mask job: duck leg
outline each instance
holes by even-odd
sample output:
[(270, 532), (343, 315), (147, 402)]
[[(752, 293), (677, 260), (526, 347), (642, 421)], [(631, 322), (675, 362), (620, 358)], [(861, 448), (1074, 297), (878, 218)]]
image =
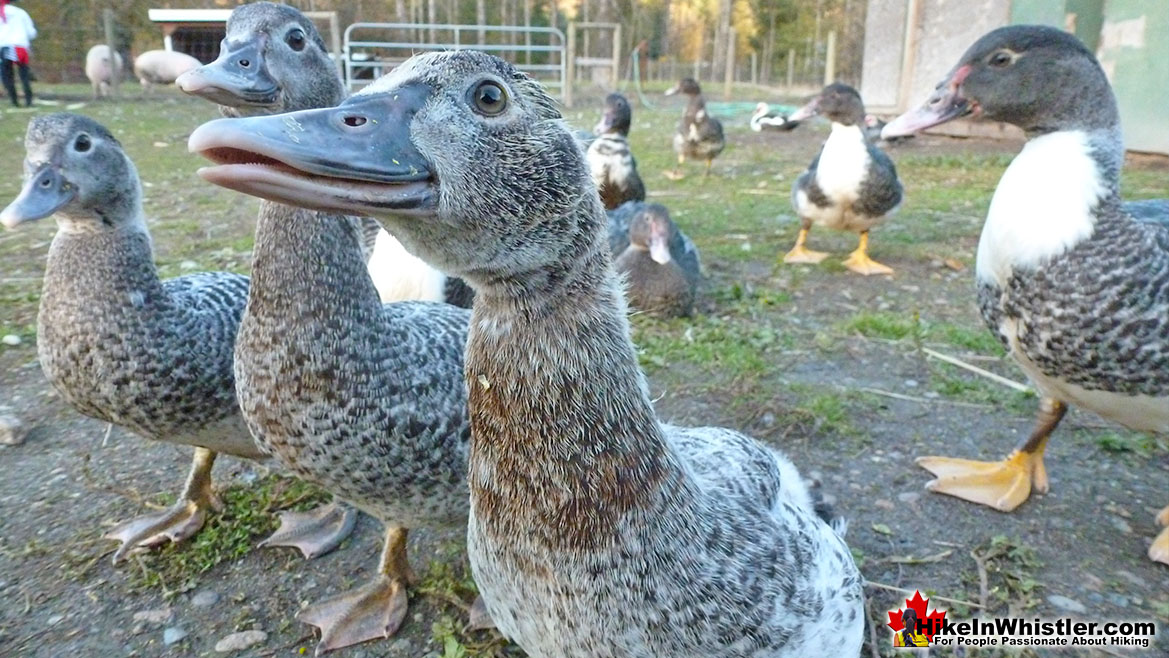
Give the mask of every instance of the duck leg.
[(1169, 504), (1162, 509), (1156, 518), (1158, 524), (1166, 527), (1162, 529), (1150, 547), (1148, 553), (1149, 559), (1169, 565)]
[(407, 529), (399, 527), (387, 527), (378, 573), (374, 580), (355, 590), (347, 592), (309, 607), (298, 615), (298, 619), (321, 629), (322, 636), (316, 650), (317, 655), (369, 640), (391, 637), (399, 629), (406, 615), (408, 603), (407, 589), (416, 579), (409, 565), (406, 552)]
[(990, 462), (941, 457), (920, 457), (915, 462), (937, 477), (925, 486), (928, 490), (957, 497), (1007, 512), (1014, 510), (1028, 498), (1032, 489), (1045, 494), (1048, 490), (1048, 480), (1043, 460), (1047, 440), (1066, 412), (1067, 406), (1054, 398), (1042, 398), (1036, 426), (1026, 441), (1002, 461)]
[(270, 536), (261, 542), (260, 546), (288, 546), (298, 548), (306, 559), (312, 559), (328, 553), (337, 548), (343, 540), (351, 534), (356, 523), (358, 512), (347, 504), (336, 500), (308, 512), (285, 511), (280, 513), (280, 527)]
[(795, 245), (783, 258), (783, 263), (800, 263), (815, 264), (820, 262), (825, 259), (828, 255), (827, 253), (814, 251), (807, 249), (805, 245), (812, 223), (810, 219), (806, 218), (801, 218), (802, 224)]
[(860, 233), (860, 237), (858, 246), (843, 263), (846, 268), (863, 275), (886, 274), (891, 274), (895, 271), (887, 266), (873, 260), (867, 255), (868, 239), (869, 233), (867, 230)]
[(154, 514), (146, 515), (121, 523), (104, 536), (118, 541), (122, 544), (114, 554), (113, 561), (117, 563), (135, 548), (154, 546), (168, 541), (178, 543), (190, 537), (203, 526), (208, 510), (221, 511), (222, 505), (212, 490), (211, 473), (217, 453), (204, 448), (196, 448), (188, 478), (178, 501), (170, 508)]
[(706, 161), (706, 167), (704, 175), (708, 178), (711, 174), (712, 166), (713, 159), (709, 157)]

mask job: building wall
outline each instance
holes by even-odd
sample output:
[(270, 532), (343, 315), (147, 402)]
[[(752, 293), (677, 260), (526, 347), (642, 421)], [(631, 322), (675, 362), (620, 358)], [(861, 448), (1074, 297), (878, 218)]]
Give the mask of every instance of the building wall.
[(1120, 112), (1126, 147), (1134, 150), (1169, 154), (1169, 2), (1149, 2), (1145, 0), (1107, 0), (1097, 55), (1114, 88)]

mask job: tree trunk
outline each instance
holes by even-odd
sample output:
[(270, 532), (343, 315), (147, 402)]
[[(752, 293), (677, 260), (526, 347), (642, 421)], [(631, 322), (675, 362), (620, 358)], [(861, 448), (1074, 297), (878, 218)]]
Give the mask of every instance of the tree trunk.
[[(438, 22), (438, 0), (427, 0), (427, 23), (434, 24)], [(434, 43), (437, 41), (436, 36), (436, 32), (434, 28), (429, 28), (429, 42)]]
[[(476, 21), (478, 25), (482, 26), (487, 24), (486, 7), (486, 0), (476, 0)], [(481, 45), (485, 43), (486, 33), (484, 29), (478, 29), (478, 43)]]
[[(525, 28), (531, 28), (532, 24), (532, 0), (523, 0), (523, 23)], [(531, 63), (531, 53), (530, 48), (532, 44), (531, 33), (525, 31), (524, 38), (525, 46), (530, 49), (525, 51), (525, 62), (530, 65)]]

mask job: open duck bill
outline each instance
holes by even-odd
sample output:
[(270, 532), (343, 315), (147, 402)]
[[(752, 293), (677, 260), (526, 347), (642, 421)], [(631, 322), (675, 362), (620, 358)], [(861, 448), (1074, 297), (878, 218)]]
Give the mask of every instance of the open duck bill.
[(201, 168), (198, 174), (211, 183), (265, 199), (315, 210), (371, 215), (432, 215), (437, 209), (437, 184), (427, 160), (416, 150), (409, 135), (413, 115), (422, 107), (432, 90), (420, 82), (390, 92), (353, 97), (337, 107), (268, 116), (215, 120), (201, 126), (189, 137), (189, 150), (215, 162), (217, 166)]
[(806, 120), (818, 115), (820, 111), (820, 97), (818, 96), (803, 106), (798, 109), (786, 119), (790, 122), (801, 121)]
[(937, 86), (933, 94), (919, 107), (902, 114), (882, 128), (881, 137), (887, 139), (905, 136), (969, 115), (977, 115), (979, 111), (978, 104), (962, 95), (962, 84), (972, 68), (968, 65), (958, 68), (945, 80)]
[(266, 35), (261, 35), (241, 43), (231, 44), (225, 39), (222, 44), (219, 57), (213, 62), (184, 73), (176, 80), (176, 84), (183, 92), (204, 98), (220, 105), (232, 107), (255, 107), (266, 108), (274, 106), (279, 99), (280, 89), (268, 72), (265, 65), (263, 53)]
[(76, 195), (76, 188), (62, 177), (58, 168), (46, 163), (31, 177), (25, 182), (18, 197), (0, 212), (0, 220), (6, 227), (11, 229), (22, 223), (50, 216), (73, 200)]

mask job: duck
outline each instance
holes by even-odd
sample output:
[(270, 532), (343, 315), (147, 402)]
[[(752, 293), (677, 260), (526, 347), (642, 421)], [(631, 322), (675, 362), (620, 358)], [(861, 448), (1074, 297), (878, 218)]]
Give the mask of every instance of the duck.
[(777, 111), (772, 112), (768, 103), (759, 101), (749, 121), (750, 128), (755, 132), (772, 131), (791, 131), (802, 122), (790, 120), (790, 116)]
[(606, 209), (613, 209), (628, 201), (644, 201), (646, 193), (644, 185), (636, 170), (636, 161), (631, 152), (627, 137), (631, 126), (632, 111), (628, 100), (620, 93), (612, 93), (605, 98), (602, 118), (594, 128), (595, 139), (587, 146), (587, 160), (598, 192)]
[[(281, 203), (307, 203), (321, 210), (372, 215), (421, 258), (464, 279), (476, 292), (464, 355), (470, 419), (468, 557), (486, 609), (499, 630), (530, 655), (581, 658), (612, 656), (697, 658), (758, 656), (859, 655), (864, 627), (862, 580), (840, 531), (819, 517), (796, 467), (779, 452), (731, 429), (674, 427), (657, 420), (631, 339), (626, 303), (609, 254), (605, 214), (585, 160), (551, 96), (540, 84), (502, 59), (469, 49), (415, 55), (335, 108), (206, 123), (191, 135), (189, 147), (216, 163), (201, 171), (204, 179), (228, 181), (233, 189)], [(297, 140), (288, 139), (287, 125), (298, 125)]]
[(680, 168), (687, 158), (705, 160), (706, 164), (705, 174), (709, 176), (713, 161), (725, 148), (726, 142), (721, 122), (707, 113), (703, 95), (699, 84), (695, 79), (687, 77), (680, 80), (679, 83), (665, 92), (667, 96), (678, 94), (687, 95), (689, 99), (673, 139), (673, 146), (677, 156), (677, 167), (666, 176), (675, 180), (682, 179)]
[(701, 272), (698, 251), (689, 237), (684, 234), (672, 220), (666, 207), (660, 204), (631, 201), (607, 213), (610, 247), (616, 271), (627, 279), (627, 300), (633, 308), (672, 317), (685, 317), (692, 313)]
[[(208, 515), (223, 508), (213, 489), (212, 468), (219, 453), (256, 461), (265, 458), (243, 421), (235, 396), (232, 351), (249, 287), (249, 277), (227, 272), (202, 272), (160, 280), (142, 204), (142, 189), (136, 168), (110, 130), (92, 119), (67, 112), (33, 117), (26, 132), (25, 182), (19, 196), (0, 213), (0, 219), (7, 228), (55, 215), (58, 228), (49, 250), (38, 317), (38, 358), (46, 378), (70, 406), (86, 416), (115, 425), (148, 440), (194, 447), (189, 475), (176, 503), (167, 509), (118, 524), (104, 536), (121, 543), (112, 556), (116, 564), (137, 548), (184, 541), (200, 531)], [(319, 556), (334, 549), (354, 527), (355, 512), (327, 505), (318, 512), (332, 530), (307, 557)]]
[[(252, 284), (235, 347), (236, 388), (244, 418), (261, 448), (298, 476), (316, 484), (383, 523), (383, 549), (376, 573), (363, 585), (307, 607), (297, 618), (321, 630), (317, 653), (395, 635), (408, 612), (408, 592), (417, 581), (409, 561), (407, 541), (410, 528), (465, 528), (469, 507), (467, 464), (470, 434), (462, 362), (470, 311), (444, 302), (407, 300), (383, 304), (363, 259), (361, 214), (306, 209), (304, 201), (263, 202), (257, 221)], [(260, 75), (229, 75), (234, 63), (246, 56), (253, 71), (311, 81), (334, 77), (336, 70), (312, 22), (291, 6), (257, 2), (236, 8), (229, 17), (222, 57), (202, 70), (206, 79), (216, 81), (217, 102), (232, 107), (252, 96), (264, 84)], [(200, 127), (189, 137), (193, 148), (234, 153), (244, 119), (230, 118)], [(331, 97), (289, 94), (288, 111), (340, 102), (344, 96), (334, 87)], [(233, 190), (236, 173), (228, 172), (204, 178)]]
[(868, 254), (868, 232), (898, 208), (902, 198), (902, 187), (892, 161), (866, 137), (863, 127), (865, 112), (860, 94), (850, 86), (840, 83), (832, 83), (790, 117), (798, 122), (821, 114), (831, 121), (831, 131), (817, 155), (793, 184), (791, 203), (801, 222), (796, 244), (783, 258), (784, 263), (820, 263), (828, 254), (806, 248), (807, 237), (813, 225), (859, 233), (859, 245), (843, 263), (848, 269), (863, 275), (893, 274), (892, 268), (871, 259)]
[[(175, 81), (182, 92), (218, 103), (224, 116), (242, 116), (278, 113), (284, 111), (335, 104), (348, 93), (335, 65), (331, 69), (321, 66), (314, 68), (311, 75), (297, 69), (301, 60), (291, 57), (266, 59), (264, 71), (257, 68), (251, 57), (260, 44), (253, 44), (220, 55), (213, 64), (188, 71)], [(386, 232), (374, 219), (361, 218), (367, 265), (383, 302), (390, 302), (411, 299), (441, 301), (469, 308), (472, 291), (463, 282), (431, 267), (404, 249), (394, 236)], [(263, 21), (280, 13), (272, 2), (258, 2), (258, 8), (248, 11), (249, 20)], [(235, 76), (246, 76), (255, 84), (247, 98), (237, 98), (230, 91)], [(298, 56), (306, 51), (316, 53), (307, 43), (298, 43), (290, 53)]]
[[(990, 203), (976, 255), (977, 300), (983, 320), (1038, 390), (1041, 400), (1034, 431), (1002, 461), (988, 462), (933, 456), (919, 458), (917, 463), (935, 476), (928, 489), (1010, 513), (1030, 497), (1032, 491), (1044, 493), (1050, 489), (1043, 457), (1048, 441), (1070, 406), (1084, 408), (1134, 430), (1169, 435), (1169, 200), (1154, 200), (1125, 204), (1120, 197), (1119, 177), (1124, 157), (1120, 118), (1109, 80), (1091, 51), (1073, 35), (1044, 26), (1018, 25), (992, 30), (972, 44), (924, 105), (901, 116), (884, 128), (885, 137), (907, 134), (962, 117), (1000, 121), (1020, 127), (1029, 139), (1001, 177)], [(1162, 529), (1147, 551), (1152, 560), (1169, 564), (1169, 529)], [(1161, 525), (1169, 524), (1168, 506), (1156, 518)]]

